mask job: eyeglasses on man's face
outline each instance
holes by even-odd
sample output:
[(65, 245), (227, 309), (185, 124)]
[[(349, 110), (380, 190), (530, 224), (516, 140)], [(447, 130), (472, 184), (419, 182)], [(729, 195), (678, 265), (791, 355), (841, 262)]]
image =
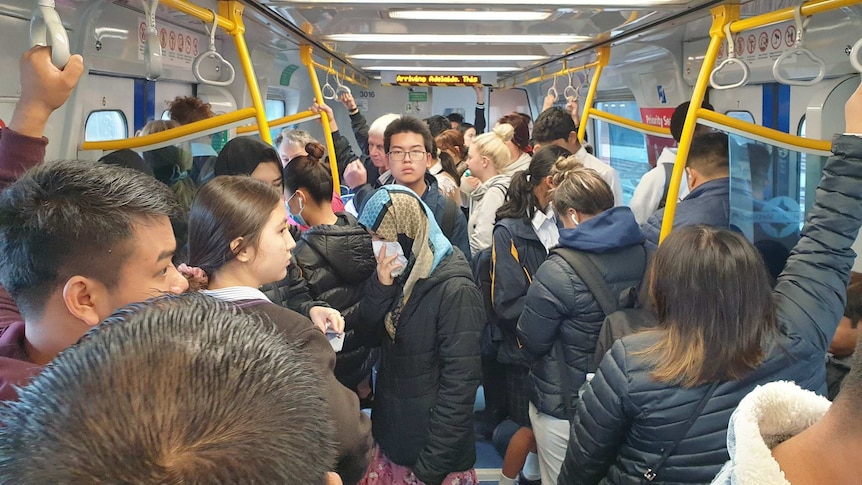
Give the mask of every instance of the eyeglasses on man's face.
[(415, 162), (420, 162), (425, 160), (427, 152), (419, 150), (415, 150), (407, 152), (399, 150), (393, 150), (388, 153), (390, 161), (398, 162), (403, 161), (408, 153), (411, 160)]

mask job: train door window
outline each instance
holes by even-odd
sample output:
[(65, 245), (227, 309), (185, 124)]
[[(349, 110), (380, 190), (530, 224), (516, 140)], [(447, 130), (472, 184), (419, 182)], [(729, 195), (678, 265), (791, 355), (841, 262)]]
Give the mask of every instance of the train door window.
[[(286, 107), (284, 101), (280, 99), (267, 99), (265, 102), (265, 109), (267, 121), (271, 121), (285, 116)], [(282, 129), (278, 127), (270, 129), (272, 139), (275, 140)]]
[(85, 141), (101, 141), (114, 140), (128, 138), (128, 124), (125, 116), (121, 111), (115, 110), (102, 110), (91, 112), (88, 116), (85, 125)]
[[(605, 161), (609, 161), (611, 166), (617, 170), (621, 179), (623, 191), (623, 202), (628, 204), (638, 183), (645, 173), (650, 170), (649, 158), (644, 135), (633, 130), (595, 120), (594, 125), (595, 140), (588, 140), (594, 148), (596, 156)], [(641, 116), (639, 106), (634, 100), (620, 100), (618, 101), (604, 101), (595, 103), (597, 109), (632, 120), (641, 121)]]
[(487, 131), (493, 128), (499, 118), (507, 114), (514, 112), (524, 113), (529, 114), (532, 118), (532, 113), (526, 89), (508, 89), (502, 90), (496, 89), (492, 89), (490, 93), (489, 103), (487, 117)]

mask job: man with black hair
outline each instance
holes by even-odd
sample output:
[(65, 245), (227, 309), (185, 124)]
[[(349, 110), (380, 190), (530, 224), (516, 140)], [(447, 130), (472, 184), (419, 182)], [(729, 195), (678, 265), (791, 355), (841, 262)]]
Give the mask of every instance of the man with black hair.
[(445, 117), (441, 115), (434, 115), (424, 120), (428, 127), (430, 131), (432, 138), (435, 138), (444, 131), (451, 129), (451, 124), (449, 120)]
[(413, 190), (432, 211), (437, 222), (444, 234), (452, 244), (460, 249), (469, 262), (471, 257), (467, 228), (467, 222), (457, 203), (440, 191), (436, 178), (427, 171), (434, 140), (428, 127), (424, 122), (416, 118), (404, 116), (390, 123), (384, 133), (384, 148), (388, 157), (391, 174), (397, 184), (403, 185)]
[(571, 115), (565, 109), (558, 107), (551, 107), (542, 112), (535, 121), (532, 135), (535, 142), (534, 151), (538, 149), (540, 145), (555, 145), (566, 149), (574, 155), (583, 166), (595, 170), (610, 187), (614, 196), (615, 207), (623, 205), (621, 181), (619, 175), (615, 169), (587, 152), (578, 139), (577, 128)]
[[(675, 229), (688, 226), (702, 224), (730, 230), (730, 195), (728, 135), (720, 132), (712, 132), (693, 138), (686, 166), (687, 184), (690, 192), (688, 196), (677, 204), (673, 227)], [(646, 240), (645, 245), (651, 250), (655, 250), (658, 246), (661, 227), (665, 212), (663, 208), (656, 211), (642, 227)]]
[(298, 346), (287, 342), (272, 326), (204, 295), (192, 294), (176, 297), (165, 297), (121, 308), (66, 351), (20, 392), (20, 400), (0, 410), (0, 483), (116, 483), (145, 481), (153, 483), (326, 483), (335, 461), (334, 428), (330, 418), (321, 375), (308, 354)]
[(177, 249), (169, 217), (177, 212), (178, 205), (171, 190), (150, 176), (134, 170), (91, 162), (68, 161), (51, 163), (33, 168), (21, 176), (23, 170), (41, 162), (47, 140), (41, 137), (50, 114), (65, 102), (75, 85), (83, 67), (81, 57), (76, 55), (62, 71), (51, 64), (50, 48), (38, 47), (28, 51), (21, 59), (22, 94), (9, 127), (0, 134), (0, 181), (11, 184), (0, 196), (0, 283), (10, 294), (0, 293), (0, 314), (7, 325), (0, 336), (0, 400), (16, 399), (16, 387), (24, 385), (50, 361), (118, 307), (166, 292), (181, 293), (189, 286), (170, 260)]
[(463, 122), (464, 124), (464, 116), (457, 112), (452, 112), (445, 116), (450, 121), (450, 129), (458, 129)]
[[(639, 224), (644, 224), (655, 211), (664, 207), (670, 183), (670, 176), (676, 159), (677, 151), (676, 147), (664, 147), (656, 162), (656, 166), (643, 175), (636, 188), (629, 204)], [(669, 128), (674, 140), (679, 143), (690, 102), (685, 102), (676, 107), (672, 115)], [(684, 172), (678, 196), (679, 200), (685, 199), (689, 192), (686, 176)], [(712, 131), (708, 126), (697, 124), (695, 130), (694, 137)], [(705, 100), (701, 107), (710, 110), (715, 109)]]

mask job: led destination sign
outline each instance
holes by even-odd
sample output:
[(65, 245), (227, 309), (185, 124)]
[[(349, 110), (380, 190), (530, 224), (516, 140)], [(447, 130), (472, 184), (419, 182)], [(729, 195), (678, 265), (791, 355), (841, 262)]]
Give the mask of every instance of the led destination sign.
[(394, 77), (397, 85), (418, 85), (441, 86), (470, 86), (481, 83), (481, 79), (479, 76), (471, 75), (436, 74), (398, 74)]

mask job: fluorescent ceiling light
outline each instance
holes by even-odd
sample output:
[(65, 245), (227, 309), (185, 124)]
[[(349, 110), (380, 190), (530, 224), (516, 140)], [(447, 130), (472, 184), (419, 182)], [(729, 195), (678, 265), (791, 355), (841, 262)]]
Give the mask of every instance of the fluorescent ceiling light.
[(334, 34), (325, 36), (327, 40), (346, 42), (387, 43), (460, 43), (493, 44), (573, 44), (590, 40), (589, 36), (570, 34), (516, 35), (481, 34)]
[(370, 54), (357, 54), (347, 56), (353, 59), (362, 60), (405, 60), (428, 61), (536, 61), (548, 58), (548, 56), (528, 54), (489, 54), (487, 55), (475, 54)]
[[(615, 0), (611, 2), (604, 0), (545, 0), (541, 2), (541, 7), (602, 7), (606, 8), (610, 7), (617, 8), (644, 7), (663, 5), (686, 5), (688, 0)], [(407, 0), (390, 2), (385, 5), (389, 7), (401, 6), (407, 8), (419, 5), (456, 5), (460, 6), (464, 4), (464, 0)], [(365, 0), (291, 0), (287, 2), (276, 2), (280, 3), (321, 5), (326, 4), (348, 4), (352, 5), (363, 4), (381, 5), (381, 1)], [(468, 3), (472, 6), (479, 5), (485, 5), (497, 7), (502, 6), (534, 6), (536, 2), (531, 2), (527, 0), (472, 0)]]
[(385, 71), (420, 72), (503, 72), (518, 71), (523, 68), (510, 66), (500, 66), (496, 67), (490, 66), (481, 66), (477, 67), (463, 66), (424, 66), (420, 67), (412, 66), (363, 66), (362, 69), (370, 71)]
[(471, 11), (463, 10), (396, 10), (387, 12), (390, 19), (407, 20), (433, 20), (456, 21), (540, 21), (548, 19), (554, 12), (530, 11), (479, 11), (475, 10)]

